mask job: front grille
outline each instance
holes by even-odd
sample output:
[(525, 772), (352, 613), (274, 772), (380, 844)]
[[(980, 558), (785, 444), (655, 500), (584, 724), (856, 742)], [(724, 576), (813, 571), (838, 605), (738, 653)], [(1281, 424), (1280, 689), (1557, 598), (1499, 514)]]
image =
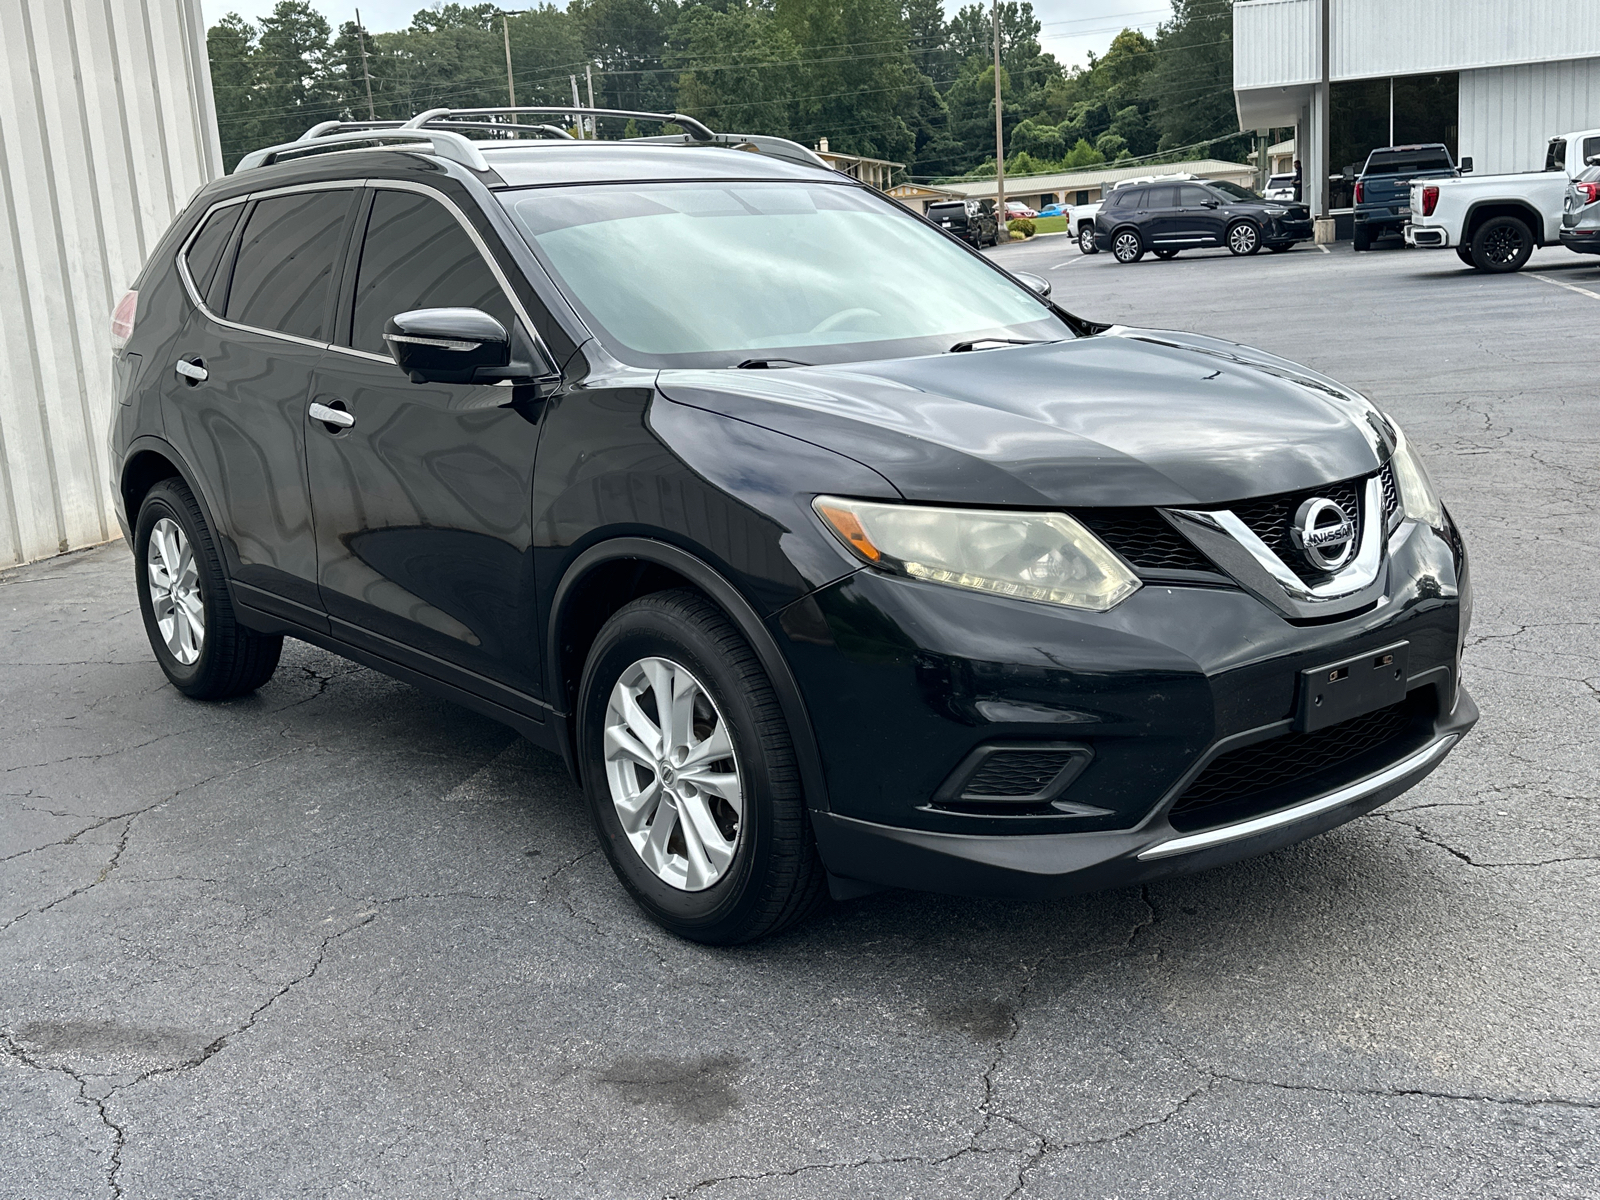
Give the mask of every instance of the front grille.
[(1350, 719), (1314, 733), (1288, 733), (1223, 754), (1209, 764), (1182, 794), (1168, 816), (1176, 829), (1188, 830), (1268, 811), (1272, 806), (1252, 808), (1248, 801), (1280, 787), (1357, 757), (1405, 734), (1419, 714), (1427, 712), (1432, 689), (1424, 688), (1396, 704)]
[(1318, 584), (1328, 576), (1312, 567), (1292, 542), (1290, 532), (1294, 517), (1301, 504), (1316, 496), (1334, 501), (1354, 520), (1358, 545), (1363, 527), (1362, 496), (1365, 489), (1365, 479), (1352, 479), (1311, 489), (1244, 501), (1229, 506), (1232, 512), (1262, 540), (1270, 550), (1305, 582)]
[(961, 796), (965, 799), (1010, 797), (1032, 797), (1043, 791), (1075, 757), (1071, 752), (1029, 751), (997, 751), (987, 756), (979, 770), (970, 778), (962, 789)]
[(1392, 467), (1392, 462), (1386, 462), (1379, 472), (1380, 483), (1382, 490), (1384, 511), (1386, 526), (1396, 520), (1399, 508), (1399, 501), (1397, 487)]
[(1216, 568), (1186, 539), (1152, 508), (1105, 508), (1079, 511), (1072, 514), (1134, 568), (1141, 571), (1182, 570), (1216, 573)]

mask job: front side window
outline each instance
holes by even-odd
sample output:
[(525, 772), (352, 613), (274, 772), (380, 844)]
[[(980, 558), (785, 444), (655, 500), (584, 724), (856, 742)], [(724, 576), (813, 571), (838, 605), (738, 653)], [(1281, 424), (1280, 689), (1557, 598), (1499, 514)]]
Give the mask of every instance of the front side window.
[(322, 190), (271, 197), (259, 201), (247, 219), (228, 294), (225, 315), (228, 320), (261, 329), (276, 331), (319, 342), (328, 338), (329, 286), (353, 192), (346, 190)]
[(1073, 337), (1070, 328), (1039, 298), (896, 206), (858, 187), (826, 183), (729, 181), (538, 188), (500, 194), (528, 241), (593, 326), (600, 328), (624, 360), (646, 366), (730, 366), (749, 359), (785, 359), (809, 364), (939, 353), (965, 341), (992, 338), (1038, 341)]
[(477, 308), (496, 318), (510, 332), (514, 310), (479, 250), (452, 214), (434, 199), (408, 192), (381, 190), (375, 194), (365, 233), (357, 276), (351, 346), (380, 355), (388, 352), (382, 336), (387, 319), (398, 313), (421, 308), (450, 307)]
[(1226, 181), (1215, 181), (1209, 184), (1209, 190), (1213, 197), (1231, 203), (1236, 203), (1242, 201), (1258, 201), (1264, 198), (1251, 189)]
[(1217, 199), (1214, 195), (1203, 188), (1187, 184), (1179, 189), (1180, 194), (1179, 205), (1184, 208), (1199, 208), (1204, 207), (1208, 200)]

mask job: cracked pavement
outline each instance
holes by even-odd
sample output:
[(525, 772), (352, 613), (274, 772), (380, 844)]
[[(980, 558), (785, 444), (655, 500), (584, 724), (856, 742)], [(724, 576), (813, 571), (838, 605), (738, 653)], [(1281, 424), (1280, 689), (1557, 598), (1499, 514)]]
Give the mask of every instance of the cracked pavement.
[[(803, 928), (758, 946), (721, 951), (674, 941), (641, 918), (613, 879), (560, 763), (485, 719), (297, 642), (256, 696), (213, 706), (186, 701), (159, 674), (132, 606), (132, 560), (119, 543), (0, 574), (0, 1199), (111, 1197), (857, 1197), (1593, 1197), (1600, 1174), (1600, 953), (1596, 719), (1600, 714), (1594, 534), (1600, 482), (1592, 366), (1573, 330), (1594, 327), (1598, 303), (1525, 277), (1481, 277), (1427, 252), (1204, 254), (1126, 267), (1049, 237), (995, 252), (1004, 264), (1049, 275), (1064, 306), (1096, 318), (1212, 332), (1304, 361), (1363, 390), (1404, 424), (1471, 543), (1478, 602), (1466, 670), (1483, 722), (1431, 779), (1368, 817), (1272, 856), (1146, 887), (1034, 905), (888, 893), (833, 906)], [(1600, 266), (1558, 249), (1538, 252), (1529, 269), (1594, 288)]]

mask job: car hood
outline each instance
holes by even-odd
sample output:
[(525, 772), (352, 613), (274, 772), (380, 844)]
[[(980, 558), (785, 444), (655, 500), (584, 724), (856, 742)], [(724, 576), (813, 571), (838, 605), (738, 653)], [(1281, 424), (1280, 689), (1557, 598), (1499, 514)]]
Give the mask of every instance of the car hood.
[(874, 468), (908, 499), (960, 504), (1051, 506), (1204, 505), (1309, 488), (1374, 471), (1393, 448), (1387, 423), (1365, 399), (1322, 375), (1260, 351), (1197, 335), (1114, 327), (1103, 334), (1058, 343), (825, 367), (662, 371), (657, 386), (668, 399), (714, 411), (817, 444)]

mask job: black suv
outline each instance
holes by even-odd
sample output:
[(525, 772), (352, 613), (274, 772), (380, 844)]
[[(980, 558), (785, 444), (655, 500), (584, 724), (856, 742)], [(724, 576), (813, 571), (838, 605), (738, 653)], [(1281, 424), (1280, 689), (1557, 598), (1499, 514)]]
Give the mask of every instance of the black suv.
[(1182, 250), (1225, 246), (1235, 255), (1255, 255), (1264, 245), (1269, 251), (1282, 252), (1314, 235), (1308, 207), (1300, 203), (1269, 201), (1253, 191), (1228, 182), (1200, 181), (1149, 184), (1116, 189), (1106, 200), (1096, 215), (1094, 239), (1098, 249), (1110, 250), (1120, 264), (1138, 262), (1148, 250), (1164, 260), (1174, 257)]
[(1050, 896), (1205, 867), (1292, 843), (1378, 806), (1429, 774), (1477, 717), (1458, 676), (1471, 596), (1462, 542), (1399, 428), (1354, 391), (1289, 362), (1211, 338), (1101, 325), (1073, 316), (968, 247), (789, 142), (718, 134), (676, 115), (681, 133), (623, 142), (466, 136), (504, 113), (429, 113), (404, 128), (321, 128), (300, 142), (255, 153), (187, 206), (118, 309), (112, 478), (153, 653), (176, 688), (199, 700), (239, 696), (268, 682), (287, 634), (489, 713), (567, 760), (619, 877), (650, 915), (687, 938), (726, 943), (768, 934), (834, 896), (894, 885), (976, 895)]
[(929, 205), (926, 215), (931, 222), (977, 248), (998, 245), (998, 228), (993, 201), (942, 201)]

